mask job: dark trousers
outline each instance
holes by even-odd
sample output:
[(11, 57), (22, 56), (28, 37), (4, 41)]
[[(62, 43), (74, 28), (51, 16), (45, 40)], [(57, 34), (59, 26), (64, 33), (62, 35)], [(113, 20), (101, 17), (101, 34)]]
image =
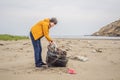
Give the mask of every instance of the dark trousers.
[(30, 31), (30, 35), (33, 46), (34, 50), (35, 63), (36, 67), (40, 67), (42, 62), (42, 55), (41, 57), (42, 50), (41, 43), (40, 39), (36, 40), (35, 41), (31, 32)]

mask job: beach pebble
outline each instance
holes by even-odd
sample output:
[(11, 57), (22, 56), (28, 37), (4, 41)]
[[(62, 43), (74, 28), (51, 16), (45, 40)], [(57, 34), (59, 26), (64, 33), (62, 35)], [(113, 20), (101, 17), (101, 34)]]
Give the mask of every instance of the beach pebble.
[(96, 50), (95, 49), (90, 52), (95, 53), (96, 53)]
[(30, 43), (25, 43), (22, 45), (30, 45)]
[(70, 51), (72, 49), (70, 48), (66, 48), (65, 51)]
[(4, 46), (4, 44), (0, 43), (0, 46)]
[(98, 53), (96, 52), (101, 53), (102, 53), (102, 51), (99, 47), (98, 49), (94, 49), (93, 48), (92, 53)]
[(101, 53), (102, 51), (100, 48), (95, 50), (97, 51), (95, 52), (97, 52)]

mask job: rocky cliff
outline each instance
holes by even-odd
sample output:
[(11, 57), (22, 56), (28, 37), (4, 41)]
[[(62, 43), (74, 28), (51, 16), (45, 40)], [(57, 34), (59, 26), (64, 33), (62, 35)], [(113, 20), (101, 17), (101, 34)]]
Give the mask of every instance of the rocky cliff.
[(117, 36), (115, 37), (119, 36), (120, 38), (120, 19), (107, 25), (101, 28), (99, 31), (92, 34), (94, 36)]

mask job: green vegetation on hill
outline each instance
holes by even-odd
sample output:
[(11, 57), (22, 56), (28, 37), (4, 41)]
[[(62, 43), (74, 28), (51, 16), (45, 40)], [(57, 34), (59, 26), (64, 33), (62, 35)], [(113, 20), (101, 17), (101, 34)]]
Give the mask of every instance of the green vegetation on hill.
[(28, 37), (24, 36), (17, 36), (6, 34), (0, 34), (0, 40), (19, 40), (26, 39), (30, 39)]

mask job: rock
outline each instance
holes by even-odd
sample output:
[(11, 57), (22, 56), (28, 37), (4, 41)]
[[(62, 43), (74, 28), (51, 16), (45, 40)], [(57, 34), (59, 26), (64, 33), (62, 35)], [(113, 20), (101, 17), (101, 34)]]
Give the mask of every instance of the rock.
[(97, 50), (96, 48), (96, 52), (102, 53), (102, 51), (99, 47)]
[(30, 45), (30, 43), (25, 43), (22, 45)]
[(0, 46), (4, 46), (4, 44), (0, 43)]
[(92, 49), (92, 53), (96, 53), (96, 52), (95, 48), (93, 51)]
[(102, 53), (102, 52), (101, 48), (97, 48), (99, 49), (94, 49), (93, 48), (92, 53), (98, 53), (96, 52), (101, 53)]
[(69, 51), (71, 50), (71, 48), (67, 48), (64, 50)]
[(116, 21), (111, 23), (101, 28), (99, 31), (92, 34), (94, 36), (116, 36), (114, 37), (120, 36), (120, 20), (118, 20)]

